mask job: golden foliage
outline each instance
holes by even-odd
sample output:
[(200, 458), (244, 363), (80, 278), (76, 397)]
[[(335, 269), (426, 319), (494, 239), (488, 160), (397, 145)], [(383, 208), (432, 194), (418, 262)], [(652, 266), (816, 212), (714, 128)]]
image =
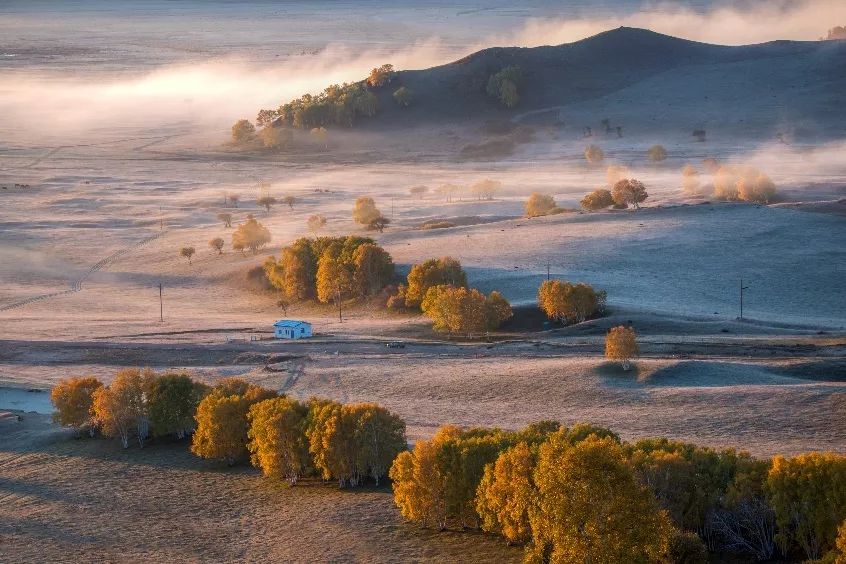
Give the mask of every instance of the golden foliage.
[(596, 292), (590, 285), (582, 283), (576, 284), (561, 280), (545, 280), (540, 286), (538, 292), (538, 305), (548, 318), (561, 322), (574, 323), (580, 323), (599, 312), (604, 308), (606, 296), (604, 291)]
[(766, 487), (779, 530), (776, 539), (785, 552), (792, 546), (798, 546), (809, 560), (817, 559), (835, 547), (838, 528), (846, 517), (846, 457), (830, 453), (809, 453), (790, 458), (775, 456), (766, 481)]
[(251, 455), (251, 463), (260, 469), (265, 476), (285, 479), (293, 486), (309, 466), (308, 446), (305, 430), (308, 412), (308, 406), (294, 400), (283, 397), (276, 397), (253, 404), (247, 414), (249, 426), (247, 447)]
[(238, 226), (232, 234), (232, 248), (238, 250), (249, 249), (254, 253), (266, 245), (271, 241), (271, 234), (263, 225), (250, 215), (245, 223)]
[(667, 152), (665, 148), (661, 145), (655, 145), (649, 148), (647, 153), (650, 161), (655, 162), (659, 162), (665, 160), (667, 157)]
[(624, 179), (619, 181), (613, 186), (612, 195), (614, 203), (622, 207), (626, 207), (629, 205), (634, 205), (635, 209), (639, 209), (639, 204), (648, 198), (648, 194), (643, 183), (634, 179)]
[(605, 157), (604, 153), (601, 148), (595, 145), (589, 145), (584, 152), (584, 156), (586, 160), (589, 164), (598, 164), (602, 162)]
[(666, 515), (660, 511), (654, 499), (646, 489), (638, 483), (620, 445), (612, 439), (592, 436), (572, 446), (559, 431), (540, 446), (534, 480), (538, 490), (537, 510), (531, 512), (532, 544), (527, 550), (527, 562), (583, 563), (587, 561), (618, 563), (663, 561), (668, 551), (673, 528)]
[(605, 350), (605, 357), (610, 360), (619, 361), (623, 364), (624, 369), (628, 370), (630, 360), (639, 356), (639, 350), (637, 342), (636, 333), (633, 327), (618, 326), (610, 329), (606, 335)]
[(432, 258), (413, 266), (407, 277), (408, 284), (405, 291), (405, 301), (406, 307), (419, 307), (430, 287), (441, 285), (449, 285), (457, 287), (467, 285), (466, 275), (457, 259), (450, 257), (443, 257), (438, 259)]
[(509, 543), (525, 543), (531, 539), (531, 528), (529, 517), (537, 502), (537, 497), (533, 477), (537, 453), (526, 442), (521, 442), (501, 453), (493, 464), (487, 465), (479, 485), (476, 498), (476, 509), (480, 516), (483, 530), (503, 535)]
[(63, 426), (80, 427), (90, 426), (94, 422), (92, 412), (94, 393), (104, 385), (95, 377), (81, 377), (77, 378), (60, 379), (51, 391), (51, 400), (56, 410), (53, 415), (53, 421)]
[(421, 311), (433, 321), (433, 327), (436, 331), (472, 335), (495, 329), (512, 316), (511, 306), (497, 291), (487, 297), (477, 290), (445, 285), (430, 287), (421, 305)]
[(610, 191), (605, 189), (598, 189), (588, 194), (580, 201), (580, 205), (587, 211), (594, 211), (606, 208), (614, 204), (614, 200)]
[(536, 217), (548, 215), (554, 212), (558, 209), (554, 199), (550, 195), (538, 193), (532, 193), (529, 197), (524, 205), (525, 212), (527, 217)]
[(381, 212), (377, 209), (373, 198), (366, 196), (360, 196), (355, 202), (352, 214), (354, 221), (360, 224), (368, 226), (378, 219), (382, 217)]
[(126, 369), (118, 372), (109, 386), (97, 388), (93, 395), (92, 412), (97, 423), (104, 435), (120, 438), (123, 447), (127, 449), (130, 436), (133, 432), (142, 447), (149, 433), (149, 425), (147, 407), (145, 400), (145, 392), (154, 376), (151, 370)]

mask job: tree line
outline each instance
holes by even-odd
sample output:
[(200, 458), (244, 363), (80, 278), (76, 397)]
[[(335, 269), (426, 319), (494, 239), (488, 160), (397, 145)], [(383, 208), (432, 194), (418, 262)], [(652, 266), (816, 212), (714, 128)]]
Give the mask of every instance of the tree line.
[(125, 449), (135, 439), (142, 448), (149, 437), (171, 436), (179, 440), (190, 436), (191, 452), (202, 458), (221, 460), (231, 465), (249, 461), (267, 477), (284, 480), (293, 485), (303, 476), (315, 476), (327, 480), (337, 480), (341, 487), (361, 485), (370, 479), (378, 485), (385, 477), (395, 457), (407, 448), (404, 420), (382, 407), (372, 403), (343, 404), (329, 400), (315, 398), (301, 402), (237, 378), (222, 379), (211, 387), (196, 381), (184, 373), (157, 374), (151, 370), (127, 369), (118, 372), (108, 387), (92, 376), (60, 380), (50, 393), (55, 409), (54, 422), (93, 434), (98, 430), (105, 436), (118, 438)]
[(666, 439), (646, 439), (627, 444), (609, 429), (582, 423), (569, 428), (546, 420), (516, 432), (485, 428), (463, 429), (452, 426), (442, 427), (431, 439), (418, 441), (412, 450), (400, 453), (390, 469), (395, 501), (405, 519), (438, 529), (479, 529), (502, 536), (510, 544), (525, 545), (525, 562), (708, 562), (708, 552), (732, 553), (761, 560), (776, 558), (842, 561), (846, 554), (846, 457), (828, 453), (811, 453), (789, 458), (778, 456), (766, 461), (732, 449), (719, 450)]

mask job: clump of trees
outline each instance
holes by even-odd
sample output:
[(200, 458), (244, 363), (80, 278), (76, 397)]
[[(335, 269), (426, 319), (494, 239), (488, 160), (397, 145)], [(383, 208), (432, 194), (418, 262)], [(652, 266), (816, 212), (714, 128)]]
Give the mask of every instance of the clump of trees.
[[(330, 126), (352, 127), (357, 119), (364, 117), (372, 117), (376, 115), (378, 107), (378, 100), (375, 94), (368, 90), (364, 82), (349, 84), (331, 85), (318, 95), (307, 94), (282, 105), (277, 110), (261, 110), (256, 121), (260, 126), (283, 125), (299, 129), (310, 130), (314, 128)], [(381, 81), (386, 74), (377, 72), (377, 79)], [(382, 69), (390, 65), (383, 65)]]
[(490, 76), (486, 88), (487, 95), (497, 100), (504, 106), (508, 108), (513, 108), (518, 105), (520, 98), (518, 91), (522, 78), (522, 74), (521, 69), (517, 66), (506, 66), (498, 72)]
[(413, 103), (414, 99), (414, 94), (412, 90), (404, 86), (402, 86), (394, 92), (392, 96), (394, 100), (399, 106), (404, 107), (409, 107)]
[(720, 200), (733, 201), (744, 201), (765, 204), (769, 203), (776, 195), (776, 187), (770, 177), (754, 167), (740, 167), (725, 165), (719, 167), (714, 176), (714, 197)]
[(546, 314), (548, 318), (565, 324), (580, 323), (604, 312), (606, 304), (607, 296), (605, 290), (595, 291), (592, 286), (582, 283), (574, 284), (567, 281), (554, 279), (543, 281), (538, 290), (538, 306)]
[(483, 179), (471, 185), (470, 192), (476, 196), (478, 200), (492, 200), (497, 193), (501, 191), (502, 187), (502, 182), (497, 180), (487, 179)]
[(435, 191), (439, 195), (443, 196), (446, 202), (451, 202), (455, 195), (461, 192), (462, 188), (458, 185), (450, 183), (446, 183), (437, 187)]
[(467, 277), (459, 261), (451, 257), (442, 257), (429, 259), (412, 267), (407, 277), (407, 285), (399, 284), (396, 293), (389, 298), (388, 307), (396, 309), (407, 308), (419, 308), (430, 289), (437, 286), (450, 286), (456, 288), (462, 288), (467, 286)]
[(607, 208), (611, 206), (615, 203), (610, 191), (606, 189), (597, 189), (585, 196), (580, 202), (581, 207), (588, 211), (595, 211)]
[(462, 286), (439, 285), (428, 288), (420, 307), (422, 312), (433, 321), (433, 330), (453, 334), (462, 334), (469, 337), (497, 329), (505, 321), (513, 316), (510, 304), (499, 292), (493, 291), (487, 296), (475, 289), (469, 289)]
[(293, 144), (293, 132), (277, 124), (268, 124), (259, 131), (257, 135), (258, 139), (265, 148), (275, 150), (282, 150), (290, 148)]
[(409, 193), (413, 196), (419, 199), (423, 199), (424, 196), (428, 193), (429, 189), (426, 185), (420, 185), (418, 186), (414, 186), (409, 189)]
[(648, 150), (647, 154), (650, 161), (655, 162), (659, 162), (664, 161), (667, 157), (667, 152), (665, 148), (661, 145), (654, 145)]
[(234, 250), (243, 251), (245, 248), (251, 250), (254, 254), (260, 249), (267, 245), (271, 240), (271, 235), (268, 229), (267, 229), (250, 214), (245, 222), (237, 227), (232, 235), (232, 246)]
[(279, 260), (271, 257), (263, 264), (268, 281), (289, 300), (316, 299), (324, 303), (338, 299), (363, 298), (375, 296), (394, 279), (394, 265), (390, 255), (368, 238), (349, 236), (335, 237), (300, 238), (282, 250)]
[(604, 151), (596, 145), (591, 144), (586, 148), (584, 152), (584, 156), (586, 160), (589, 164), (594, 165), (599, 164), (603, 162), (605, 157)]
[(605, 346), (605, 357), (610, 360), (620, 362), (624, 370), (628, 370), (632, 359), (639, 356), (639, 349), (635, 329), (621, 325), (611, 328), (606, 335)]
[(764, 560), (783, 558), (790, 561), (821, 558), (832, 563), (846, 550), (846, 491), (843, 487), (846, 457), (820, 453), (764, 461), (731, 449), (717, 450), (665, 439), (647, 439), (627, 444), (609, 429), (581, 423), (568, 429), (548, 420), (514, 433), (493, 429), (461, 429), (451, 426), (442, 427), (431, 439), (418, 441), (413, 450), (399, 454), (389, 472), (394, 484), (394, 499), (404, 518), (433, 528), (477, 528), (503, 536), (509, 544), (523, 544), (527, 562), (581, 562), (591, 559), (603, 562), (707, 562), (708, 551)]
[(379, 67), (372, 69), (366, 81), (367, 85), (373, 88), (380, 88), (389, 84), (395, 79), (396, 73), (394, 70), (393, 65), (389, 64), (384, 64)]
[(381, 212), (376, 206), (373, 198), (366, 196), (360, 196), (355, 202), (352, 214), (354, 221), (364, 226), (368, 229), (375, 230), (382, 232), (385, 226), (390, 223), (389, 219), (384, 217)]
[(632, 205), (635, 209), (639, 209), (639, 204), (648, 198), (648, 194), (643, 183), (634, 179), (623, 179), (614, 184), (612, 191), (612, 197), (615, 204), (619, 207), (624, 208)]
[(557, 213), (561, 210), (557, 206), (553, 197), (549, 195), (535, 192), (531, 194), (524, 205), (525, 212), (527, 217), (538, 217)]
[(207, 388), (183, 373), (171, 373), (157, 374), (151, 370), (127, 369), (118, 372), (110, 385), (104, 386), (102, 382), (92, 377), (61, 379), (51, 392), (51, 399), (56, 410), (53, 417), (57, 423), (82, 430), (86, 429), (92, 437), (97, 428), (105, 436), (119, 438), (123, 447), (128, 448), (131, 439), (136, 439), (142, 448), (149, 436), (173, 435), (183, 439), (194, 427), (194, 413)]
[(846, 40), (846, 26), (836, 26), (828, 30), (826, 37), (827, 40)]

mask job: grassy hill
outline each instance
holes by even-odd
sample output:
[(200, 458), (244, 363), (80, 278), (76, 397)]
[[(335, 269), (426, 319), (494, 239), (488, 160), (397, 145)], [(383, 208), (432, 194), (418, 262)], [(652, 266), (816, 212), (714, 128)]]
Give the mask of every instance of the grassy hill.
[[(595, 101), (595, 111), (612, 110), (615, 102), (626, 102), (619, 110), (634, 115), (683, 108), (691, 125), (706, 124), (725, 115), (731, 121), (743, 121), (746, 114), (750, 122), (794, 125), (830, 136), (838, 136), (846, 122), (842, 106), (846, 89), (846, 42), (813, 42), (779, 41), (756, 45), (731, 47), (692, 42), (642, 29), (620, 28), (569, 44), (531, 48), (488, 48), (451, 63), (429, 69), (400, 71), (390, 85), (378, 91), (380, 115), (360, 124), (366, 127), (401, 127), (497, 117), (511, 118), (547, 108), (568, 108)], [(506, 109), (484, 92), (489, 76), (510, 65), (520, 66), (523, 77), (519, 90), (521, 101), (515, 109)], [(398, 86), (406, 86), (416, 94), (412, 108), (398, 108), (390, 96)]]

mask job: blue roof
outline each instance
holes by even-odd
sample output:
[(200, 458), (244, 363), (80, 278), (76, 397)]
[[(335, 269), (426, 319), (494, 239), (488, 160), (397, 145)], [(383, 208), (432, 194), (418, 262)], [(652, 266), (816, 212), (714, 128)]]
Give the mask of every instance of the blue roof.
[(307, 321), (293, 320), (280, 320), (274, 323), (274, 327), (285, 327), (290, 328), (297, 327), (303, 325), (310, 325)]

